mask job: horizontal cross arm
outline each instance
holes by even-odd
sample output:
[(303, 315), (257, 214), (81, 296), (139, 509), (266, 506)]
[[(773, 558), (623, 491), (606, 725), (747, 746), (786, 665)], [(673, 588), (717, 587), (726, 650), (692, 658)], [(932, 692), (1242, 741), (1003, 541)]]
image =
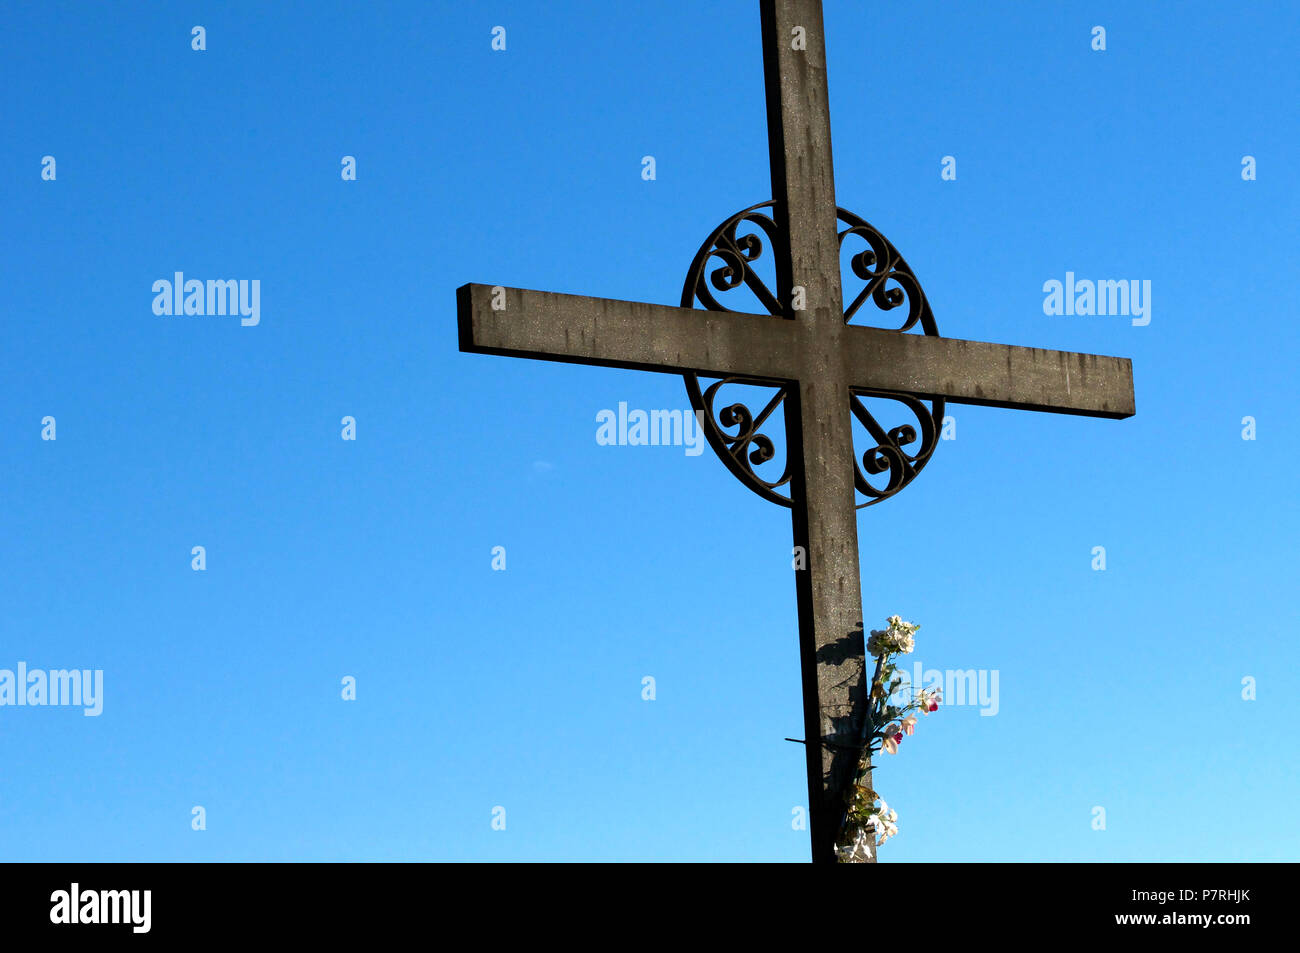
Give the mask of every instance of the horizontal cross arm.
[(468, 283), (457, 290), (460, 351), (676, 373), (692, 372), (714, 376), (737, 376), (773, 382), (793, 379), (797, 372), (790, 355), (794, 329), (791, 322), (773, 316), (710, 311)]
[(989, 343), (852, 326), (842, 338), (851, 388), (900, 392), (970, 404), (1123, 419), (1136, 413), (1131, 361), (1124, 358)]

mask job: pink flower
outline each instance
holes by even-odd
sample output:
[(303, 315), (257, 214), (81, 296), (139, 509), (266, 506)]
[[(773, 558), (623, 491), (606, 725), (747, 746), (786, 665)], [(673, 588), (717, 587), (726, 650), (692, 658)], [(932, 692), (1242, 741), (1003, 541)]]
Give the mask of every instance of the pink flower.
[(908, 715), (901, 723), (902, 732), (907, 735), (910, 736), (914, 734), (915, 727), (917, 720), (915, 715)]
[(896, 724), (891, 724), (886, 730), (886, 734), (882, 741), (882, 750), (890, 754), (896, 754), (898, 749), (898, 745), (904, 737), (902, 733), (898, 731), (899, 726)]

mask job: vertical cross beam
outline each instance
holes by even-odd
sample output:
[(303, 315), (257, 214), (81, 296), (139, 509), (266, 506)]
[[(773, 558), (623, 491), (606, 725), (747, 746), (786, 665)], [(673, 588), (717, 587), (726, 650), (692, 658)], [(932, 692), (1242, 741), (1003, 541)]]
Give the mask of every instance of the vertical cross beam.
[[(830, 130), (823, 18), (820, 0), (762, 0), (762, 27), (770, 160), (776, 224), (786, 243), (775, 249), (778, 293), (786, 318), (797, 323), (798, 384), (792, 384), (786, 412), (787, 450), (790, 460), (794, 544), (806, 554), (805, 568), (796, 571), (812, 855), (813, 862), (834, 862), (834, 841), (843, 811), (845, 793), (854, 776), (868, 699), (859, 573), (849, 382), (841, 339), (846, 329), (843, 314)], [(803, 288), (803, 310), (795, 311), (795, 288)]]

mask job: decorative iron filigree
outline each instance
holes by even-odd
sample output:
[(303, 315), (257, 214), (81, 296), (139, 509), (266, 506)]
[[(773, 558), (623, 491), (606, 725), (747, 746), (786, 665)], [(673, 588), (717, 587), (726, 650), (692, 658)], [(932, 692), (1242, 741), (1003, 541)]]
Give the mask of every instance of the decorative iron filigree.
[[(907, 332), (920, 323), (924, 334), (938, 336), (936, 323), (917, 279), (893, 245), (876, 229), (860, 217), (843, 209), (837, 209), (837, 216), (847, 227), (838, 233), (842, 261), (846, 242), (851, 237), (863, 240), (867, 246), (851, 256), (849, 263), (850, 271), (865, 283), (845, 310), (845, 320), (850, 323), (868, 297), (882, 311), (890, 311), (907, 302), (906, 317), (896, 331)], [(848, 299), (848, 283), (844, 287), (844, 298)]]
[[(741, 378), (722, 378), (702, 388), (698, 375), (686, 374), (685, 381), (692, 407), (703, 420), (706, 437), (717, 455), (744, 484), (767, 500), (789, 506), (790, 463), (788, 456), (782, 473), (761, 473), (756, 470), (776, 457), (776, 444), (769, 435), (772, 415), (785, 401), (789, 387)], [(854, 461), (856, 489), (867, 499), (859, 507), (871, 505), (895, 494), (915, 477), (935, 451), (945, 407), (942, 398), (927, 403), (910, 395), (854, 388), (850, 394), (850, 411), (875, 444)], [(757, 308), (731, 308), (721, 302), (717, 296), (745, 287), (762, 309), (775, 316), (782, 313), (774, 278), (770, 286), (753, 266), (763, 258), (765, 247), (778, 241), (778, 227), (772, 213), (774, 200), (743, 209), (719, 225), (696, 253), (683, 288), (682, 307), (695, 307), (698, 301), (706, 310), (751, 313)], [(868, 299), (883, 313), (907, 306), (896, 332), (906, 333), (919, 325), (924, 334), (938, 336), (936, 322), (917, 279), (893, 245), (863, 218), (839, 208), (836, 215), (844, 227), (837, 233), (842, 260), (849, 251), (848, 270), (863, 283), (850, 298), (847, 281), (844, 287), (845, 321), (850, 324)], [(732, 384), (756, 385), (772, 393), (757, 415), (744, 402), (719, 402), (719, 391)], [(886, 429), (867, 408), (866, 399), (902, 403), (916, 420)], [(883, 487), (868, 478), (883, 476)]]

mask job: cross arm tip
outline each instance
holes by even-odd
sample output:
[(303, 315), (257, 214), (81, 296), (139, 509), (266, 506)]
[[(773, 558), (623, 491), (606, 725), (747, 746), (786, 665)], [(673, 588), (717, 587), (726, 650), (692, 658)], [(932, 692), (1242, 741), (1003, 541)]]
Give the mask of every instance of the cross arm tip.
[(475, 283), (466, 283), (456, 288), (458, 337), (459, 349), (463, 352), (481, 352), (482, 349), (475, 345), (474, 324), (474, 315), (477, 308), (482, 308), (487, 300), (483, 296), (491, 293), (491, 286)]
[(853, 385), (860, 389), (907, 393), (959, 403), (1121, 419), (1136, 413), (1131, 359), (1127, 358), (990, 343), (861, 327), (851, 329), (845, 340), (855, 377)]

